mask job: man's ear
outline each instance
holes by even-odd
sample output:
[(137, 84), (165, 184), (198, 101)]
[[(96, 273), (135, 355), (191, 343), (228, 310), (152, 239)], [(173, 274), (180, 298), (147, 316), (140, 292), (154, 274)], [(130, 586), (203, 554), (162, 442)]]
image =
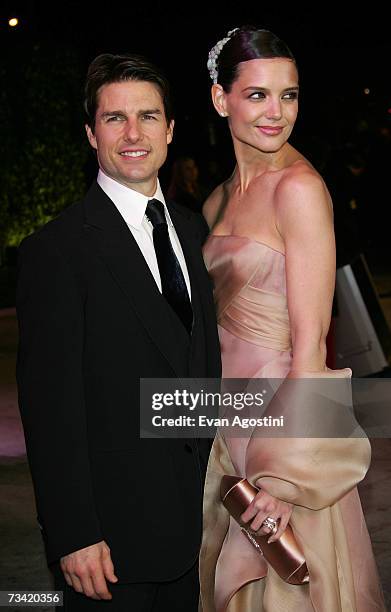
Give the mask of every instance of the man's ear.
[(220, 115), (224, 117), (228, 116), (227, 107), (227, 103), (226, 94), (224, 90), (221, 85), (217, 84), (213, 84), (211, 90), (213, 104), (216, 110)]
[(85, 123), (85, 128), (87, 136), (88, 139), (91, 146), (96, 150), (97, 150), (97, 143), (96, 138), (90, 126), (86, 124)]
[(167, 128), (167, 144), (169, 144), (172, 142), (173, 138), (174, 129), (175, 121), (173, 120), (171, 120)]

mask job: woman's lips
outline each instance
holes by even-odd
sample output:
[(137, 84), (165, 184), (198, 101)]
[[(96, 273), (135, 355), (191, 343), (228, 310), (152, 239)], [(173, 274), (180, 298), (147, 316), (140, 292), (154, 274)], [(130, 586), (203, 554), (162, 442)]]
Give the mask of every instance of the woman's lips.
[(283, 128), (281, 127), (280, 127), (259, 126), (258, 127), (259, 131), (260, 131), (264, 134), (270, 136), (274, 136), (278, 135), (282, 132)]

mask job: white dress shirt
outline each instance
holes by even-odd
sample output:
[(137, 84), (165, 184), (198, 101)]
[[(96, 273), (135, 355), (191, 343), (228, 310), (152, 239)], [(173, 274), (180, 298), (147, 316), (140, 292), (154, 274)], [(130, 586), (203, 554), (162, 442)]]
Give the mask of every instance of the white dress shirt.
[(191, 297), (190, 282), (185, 260), (180, 242), (170, 217), (160, 185), (159, 180), (157, 180), (157, 188), (154, 196), (148, 197), (119, 183), (108, 176), (101, 170), (99, 170), (97, 180), (98, 183), (107, 196), (111, 199), (122, 216), (138, 245), (161, 293), (162, 290), (160, 274), (153, 242), (153, 227), (151, 223), (145, 215), (147, 204), (150, 199), (155, 198), (163, 203), (171, 243), (183, 273), (189, 295)]

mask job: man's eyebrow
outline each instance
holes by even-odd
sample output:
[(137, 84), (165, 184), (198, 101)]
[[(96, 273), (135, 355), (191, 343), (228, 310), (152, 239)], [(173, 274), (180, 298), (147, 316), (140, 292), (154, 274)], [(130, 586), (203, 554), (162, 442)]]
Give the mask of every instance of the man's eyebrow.
[[(270, 91), (268, 88), (260, 86), (249, 86), (242, 90), (242, 92), (249, 91), (247, 90), (258, 91), (263, 91), (268, 92)], [(297, 91), (299, 90), (299, 86), (291, 86), (293, 87), (288, 87), (283, 89), (282, 91), (284, 92), (291, 91)]]
[(102, 113), (101, 112), (101, 117), (106, 117), (116, 115), (125, 115), (124, 111), (118, 110), (115, 110), (111, 111), (106, 111)]
[(141, 110), (137, 113), (140, 115), (154, 114), (161, 115), (162, 113), (162, 112), (159, 108), (156, 108), (152, 109)]
[[(111, 111), (106, 111), (102, 113), (101, 114), (102, 119), (103, 118), (116, 115), (126, 116), (126, 112), (122, 110), (115, 110)], [(162, 111), (158, 108), (153, 108), (155, 109), (147, 109), (138, 111), (138, 115), (140, 116), (149, 114), (162, 115)]]

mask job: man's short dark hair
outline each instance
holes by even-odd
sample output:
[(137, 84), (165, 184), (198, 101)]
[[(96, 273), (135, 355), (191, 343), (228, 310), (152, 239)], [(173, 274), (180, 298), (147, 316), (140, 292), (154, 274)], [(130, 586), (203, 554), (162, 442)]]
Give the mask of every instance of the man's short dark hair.
[(131, 80), (149, 82), (156, 85), (162, 97), (167, 123), (168, 125), (173, 118), (173, 113), (170, 95), (170, 89), (168, 81), (164, 74), (155, 66), (142, 56), (133, 54), (127, 54), (115, 55), (106, 53), (98, 56), (92, 61), (88, 69), (85, 87), (85, 96), (84, 107), (86, 115), (86, 122), (94, 133), (96, 113), (99, 93), (102, 86), (113, 83)]

